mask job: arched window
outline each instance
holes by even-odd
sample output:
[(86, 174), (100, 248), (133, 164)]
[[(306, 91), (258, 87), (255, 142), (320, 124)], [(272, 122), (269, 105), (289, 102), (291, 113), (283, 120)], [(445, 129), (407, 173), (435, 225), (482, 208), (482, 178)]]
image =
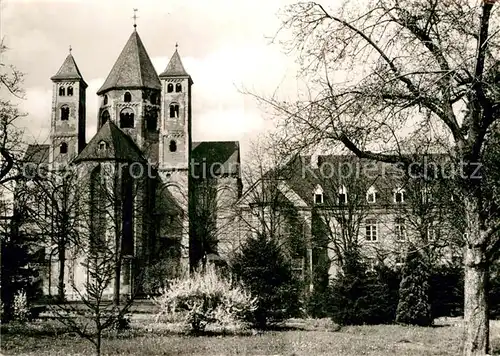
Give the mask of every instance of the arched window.
[(73, 87), (71, 86), (70, 85), (67, 89), (67, 95), (69, 96), (73, 96)]
[(146, 126), (148, 131), (152, 131), (153, 132), (157, 130), (157, 116), (158, 116), (156, 112), (154, 112), (146, 118)]
[(178, 118), (179, 116), (179, 105), (177, 104), (171, 104), (170, 107), (170, 118)]
[(70, 110), (68, 106), (65, 105), (60, 108), (60, 118), (62, 121), (66, 121), (70, 119), (69, 118)]
[(178, 92), (182, 92), (182, 85), (179, 83), (176, 84), (176, 90), (174, 91)]
[(170, 153), (171, 152), (176, 152), (177, 148), (177, 146), (176, 141), (172, 140), (171, 139), (169, 146)]
[(120, 113), (120, 128), (133, 128), (134, 126), (134, 113), (132, 109), (130, 108), (124, 108)]
[(65, 96), (65, 89), (64, 87), (60, 87), (59, 90), (59, 96)]
[(68, 147), (67, 143), (63, 142), (60, 145), (60, 153), (62, 154), (66, 154), (68, 151)]
[(324, 201), (323, 196), (323, 191), (322, 187), (318, 184), (315, 189), (314, 192), (314, 203), (317, 204), (323, 204)]
[(130, 93), (128, 92), (127, 91), (124, 95), (124, 102), (131, 102), (132, 98)]
[(172, 93), (174, 89), (172, 82), (171, 84), (170, 82), (167, 86), (167, 93)]
[(108, 111), (109, 110), (104, 110), (101, 115), (101, 126), (102, 126), (110, 119), (110, 115)]
[(106, 94), (103, 99), (103, 104), (106, 105), (108, 104), (108, 97)]

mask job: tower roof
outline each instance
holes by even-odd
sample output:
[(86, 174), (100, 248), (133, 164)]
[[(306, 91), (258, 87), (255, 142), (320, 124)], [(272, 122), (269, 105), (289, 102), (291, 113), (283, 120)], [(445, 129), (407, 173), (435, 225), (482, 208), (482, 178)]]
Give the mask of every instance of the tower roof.
[(74, 58), (70, 52), (66, 58), (59, 70), (55, 75), (50, 78), (54, 81), (65, 80), (78, 80), (84, 83), (86, 88), (87, 85), (84, 80), (74, 59)]
[[(98, 161), (107, 160), (131, 162), (146, 162), (146, 161), (141, 151), (133, 141), (131, 137), (126, 134), (120, 129), (109, 119), (98, 131), (88, 144), (75, 159), (74, 162), (77, 163), (83, 161)], [(103, 141), (104, 143), (104, 147), (100, 146)]]
[(190, 77), (188, 73), (186, 71), (183, 65), (179, 54), (177, 50), (178, 49), (176, 49), (167, 66), (165, 70), (160, 74), (160, 78), (169, 77)]
[(161, 89), (160, 81), (148, 54), (136, 30), (134, 30), (111, 70), (106, 80), (97, 93), (100, 94), (111, 89), (136, 88), (144, 88)]

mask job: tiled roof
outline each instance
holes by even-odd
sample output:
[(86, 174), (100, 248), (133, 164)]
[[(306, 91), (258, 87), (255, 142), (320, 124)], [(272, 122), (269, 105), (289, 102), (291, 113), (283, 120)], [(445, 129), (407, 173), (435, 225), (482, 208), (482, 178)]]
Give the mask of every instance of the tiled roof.
[(177, 50), (178, 49), (176, 49), (167, 66), (165, 70), (160, 74), (160, 78), (165, 77), (188, 77), (189, 75), (186, 71), (183, 65), (179, 54)]
[(108, 90), (116, 88), (142, 88), (161, 89), (161, 85), (160, 81), (148, 54), (137, 32), (134, 31), (119, 56), (105, 82), (98, 92), (100, 94)]
[(29, 144), (24, 156), (23, 161), (24, 162), (37, 163), (35, 164), (48, 163), (49, 161), (49, 156), (50, 144)]
[(87, 86), (73, 57), (70, 53), (66, 58), (56, 75), (52, 76), (51, 80), (55, 81), (62, 80), (79, 80), (85, 84), (85, 88)]
[(204, 142), (193, 142), (193, 146), (191, 154), (194, 164), (192, 167), (193, 171), (192, 173), (194, 177), (207, 178), (214, 176), (222, 176), (227, 175), (240, 177), (240, 158), (239, 141), (206, 141)]
[(74, 162), (77, 163), (82, 161), (105, 160), (112, 160), (130, 162), (138, 162), (145, 163), (146, 161), (141, 151), (133, 141), (131, 137), (126, 134), (111, 121), (109, 119), (98, 131), (88, 144), (75, 159)]

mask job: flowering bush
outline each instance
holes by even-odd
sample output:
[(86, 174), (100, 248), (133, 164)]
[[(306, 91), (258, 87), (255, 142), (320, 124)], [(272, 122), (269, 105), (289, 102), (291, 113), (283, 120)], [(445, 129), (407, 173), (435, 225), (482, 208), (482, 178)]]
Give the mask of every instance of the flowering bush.
[(169, 287), (164, 288), (160, 296), (151, 299), (161, 308), (155, 320), (159, 321), (161, 317), (177, 317), (181, 312), (183, 325), (195, 332), (203, 331), (208, 324), (216, 324), (225, 328), (237, 326), (241, 326), (256, 309), (256, 300), (242, 286), (220, 276), (212, 265), (201, 272), (195, 272), (188, 278), (174, 280)]
[(13, 306), (13, 318), (18, 321), (23, 322), (27, 321), (29, 319), (30, 311), (26, 294), (24, 290), (20, 290), (14, 297)]

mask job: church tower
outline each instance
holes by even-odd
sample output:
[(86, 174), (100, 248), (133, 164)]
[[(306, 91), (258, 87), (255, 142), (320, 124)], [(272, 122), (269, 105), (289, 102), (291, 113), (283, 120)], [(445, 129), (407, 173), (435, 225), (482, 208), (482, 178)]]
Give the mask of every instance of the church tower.
[(190, 76), (185, 70), (177, 50), (176, 49), (164, 72), (159, 75), (162, 85), (162, 106), (160, 136), (160, 166), (160, 170), (188, 170), (191, 148), (191, 87), (193, 82)]
[(70, 52), (57, 73), (51, 79), (53, 83), (53, 93), (51, 119), (50, 144), (50, 162), (54, 164), (68, 164), (84, 148), (85, 144), (86, 91), (87, 85), (83, 78), (73, 57), (70, 48)]
[(97, 93), (99, 98), (98, 128), (102, 127), (109, 119), (133, 139), (139, 148), (144, 152), (150, 163), (154, 164), (158, 163), (158, 151), (161, 85), (156, 72), (139, 35), (134, 26), (134, 30), (111, 70), (106, 80)]

